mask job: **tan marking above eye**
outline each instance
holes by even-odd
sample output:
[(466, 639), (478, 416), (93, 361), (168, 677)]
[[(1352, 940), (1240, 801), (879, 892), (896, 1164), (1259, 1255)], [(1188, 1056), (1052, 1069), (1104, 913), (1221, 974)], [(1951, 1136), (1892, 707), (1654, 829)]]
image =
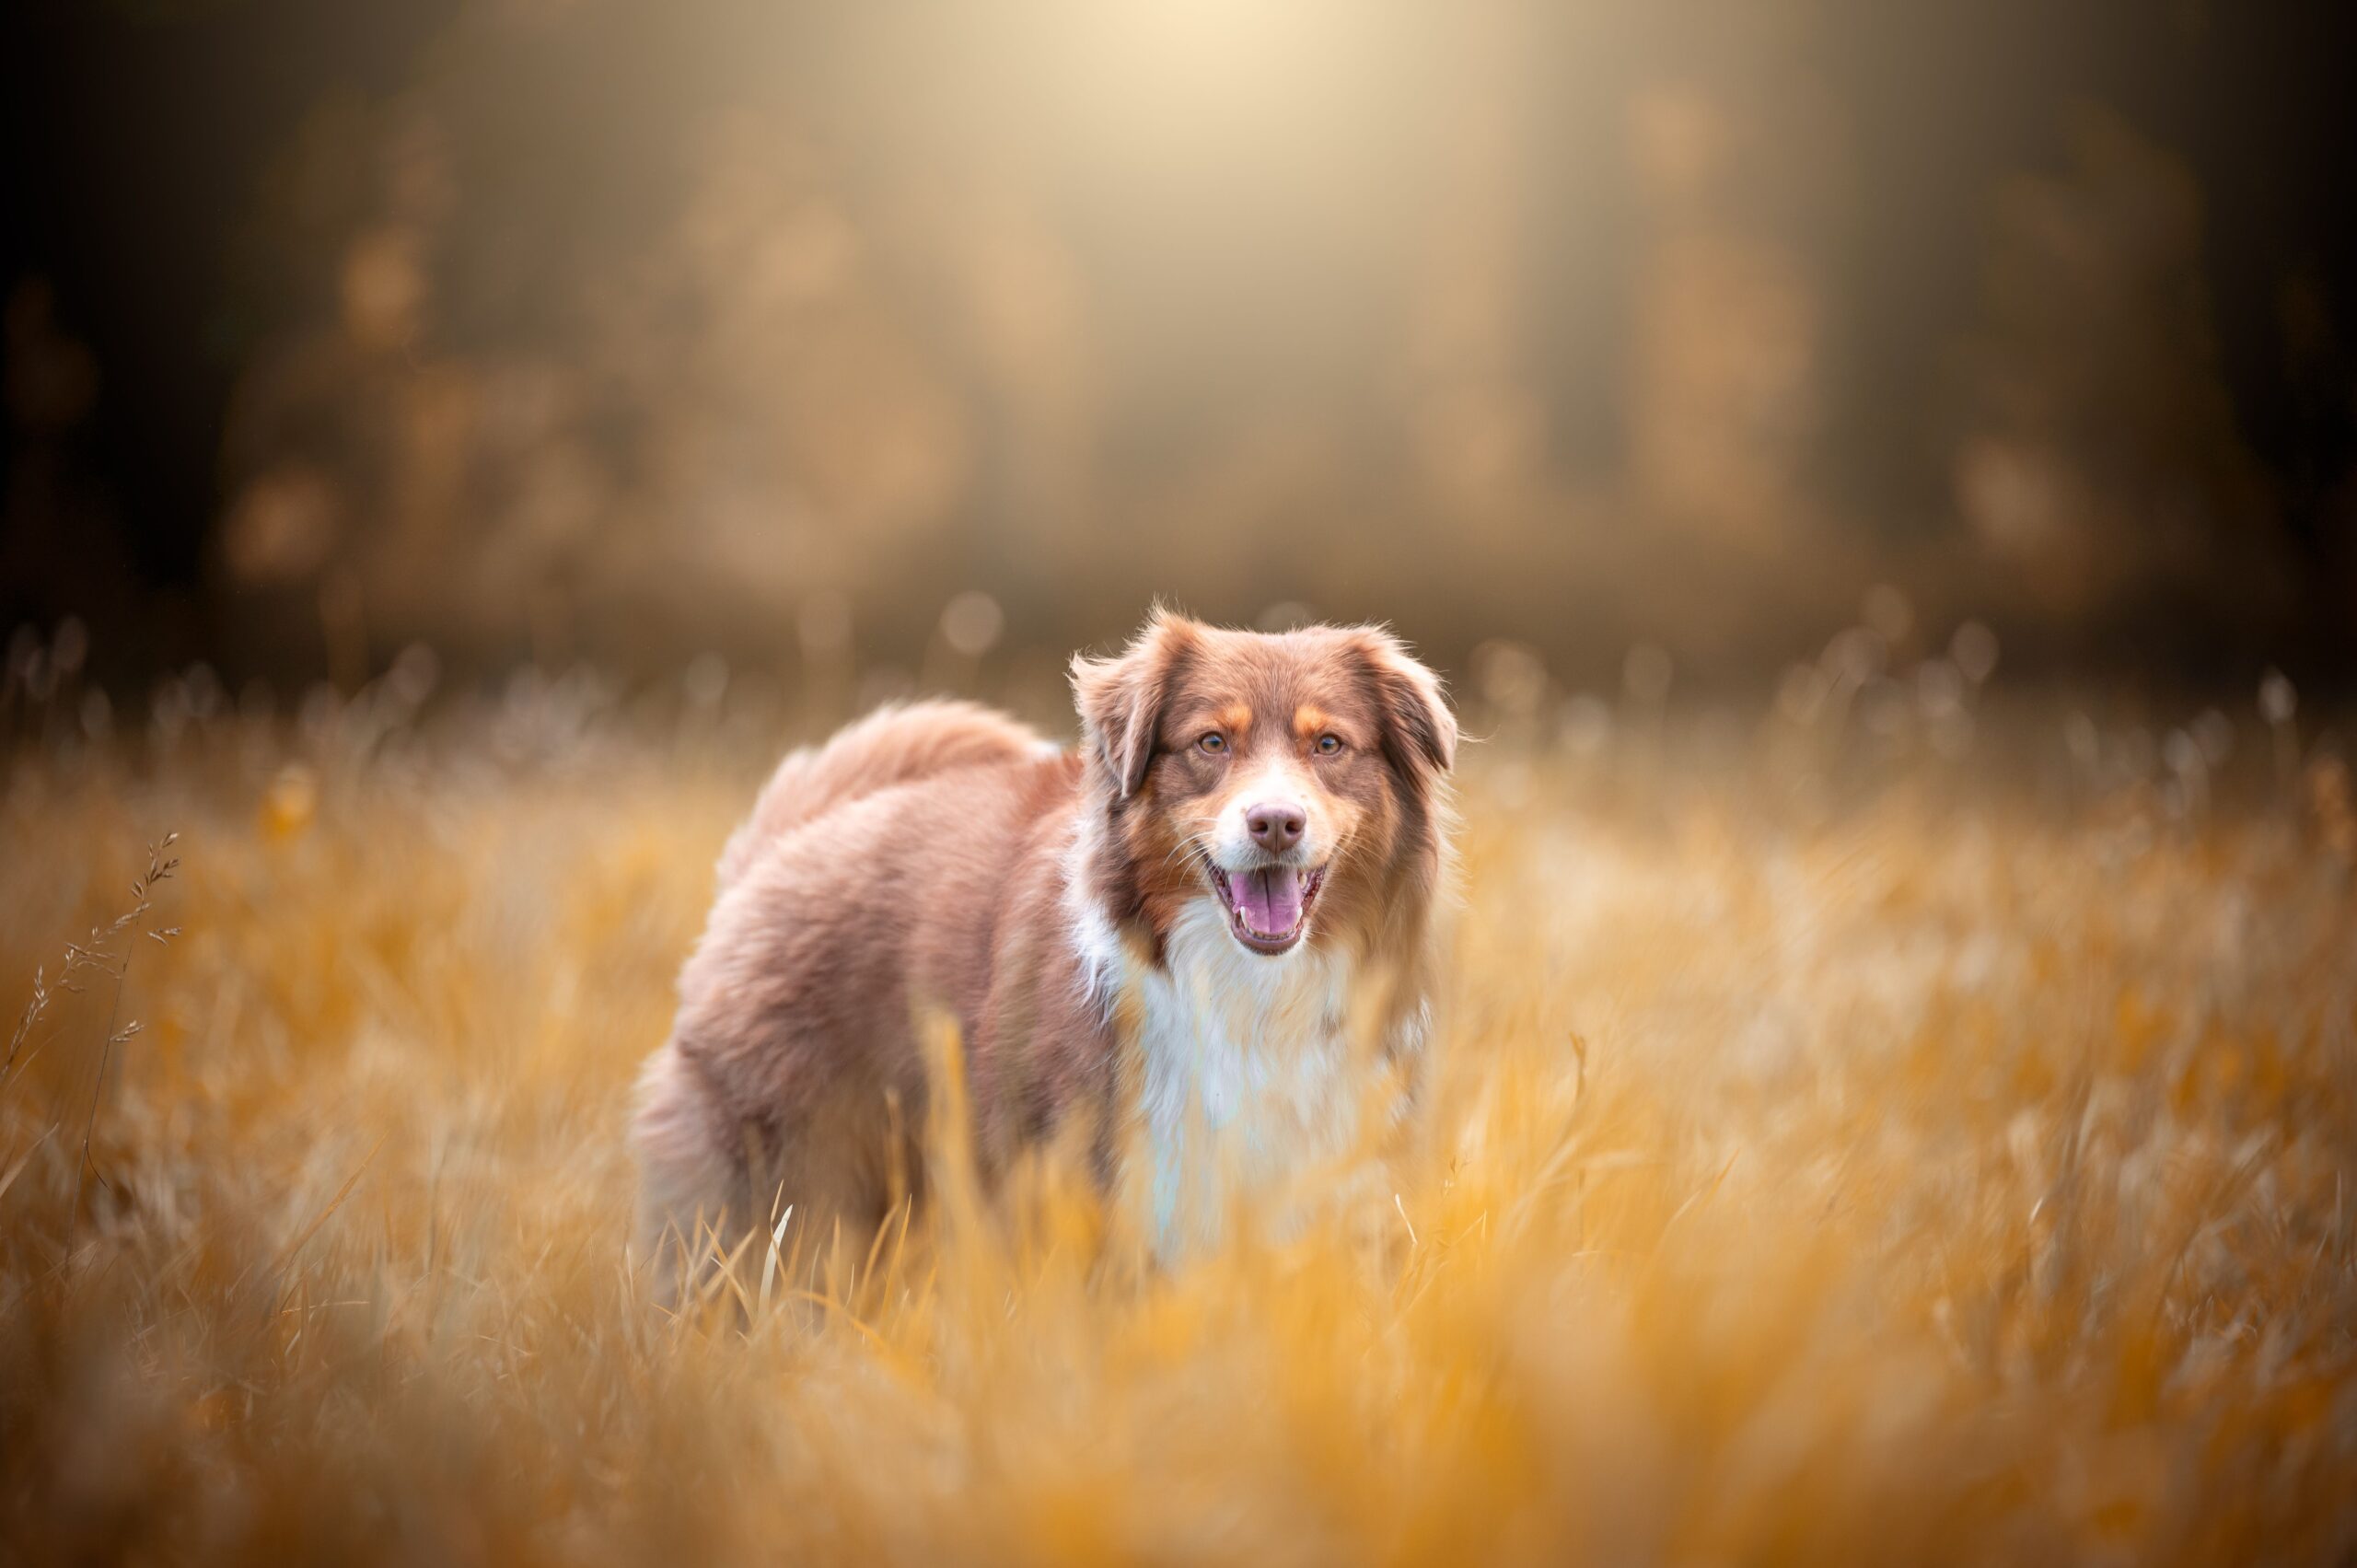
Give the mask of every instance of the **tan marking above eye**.
[(1297, 708), (1294, 722), (1295, 734), (1305, 738), (1313, 738), (1334, 728), (1334, 719), (1325, 710), (1311, 704), (1305, 704)]
[(1215, 714), (1213, 721), (1218, 727), (1232, 736), (1248, 730), (1252, 721), (1252, 712), (1248, 705), (1235, 703)]

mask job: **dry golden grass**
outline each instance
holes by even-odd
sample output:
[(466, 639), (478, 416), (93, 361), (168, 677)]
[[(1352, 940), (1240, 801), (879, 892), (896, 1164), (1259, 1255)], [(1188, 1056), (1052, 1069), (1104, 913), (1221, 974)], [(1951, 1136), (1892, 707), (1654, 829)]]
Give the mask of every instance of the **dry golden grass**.
[[(2356, 925), (2347, 806), (2327, 767), (2281, 781), (2247, 738), (2243, 784), (2189, 794), (2068, 769), (2058, 714), (2029, 713), (1964, 762), (1855, 758), (1862, 744), (1773, 722), (1666, 741), (1640, 728), (1584, 755), (1501, 739), (1468, 757), (1465, 908), (1455, 939), (1431, 1160), (1358, 1211), (1163, 1275), (1141, 1274), (1082, 1193), (1050, 1183), (984, 1223), (920, 1223), (862, 1271), (765, 1270), (769, 1307), (667, 1320), (623, 1258), (633, 1178), (619, 1131), (633, 1068), (667, 1030), (676, 966), (701, 923), (713, 856), (763, 761), (751, 745), (465, 716), (386, 734), (365, 703), (295, 736), (223, 717), (131, 747), (24, 747), (0, 807), (0, 968), (17, 1009), (49, 984), (0, 1086), (0, 1558), (296, 1562), (1108, 1561), (2345, 1561), (2357, 1547)], [(147, 906), (62, 971), (66, 939)], [(179, 868), (134, 897), (166, 831)]]

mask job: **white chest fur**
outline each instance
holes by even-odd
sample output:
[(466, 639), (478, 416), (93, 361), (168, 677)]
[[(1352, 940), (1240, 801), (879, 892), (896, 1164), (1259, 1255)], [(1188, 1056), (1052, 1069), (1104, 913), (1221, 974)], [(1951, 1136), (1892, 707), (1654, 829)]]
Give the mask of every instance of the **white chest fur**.
[(1232, 1202), (1266, 1200), (1290, 1210), (1289, 1179), (1346, 1154), (1357, 1132), (1360, 1087), (1348, 1028), (1353, 965), (1347, 957), (1303, 946), (1277, 958), (1249, 953), (1227, 933), (1225, 912), (1208, 898), (1191, 904), (1166, 942), (1164, 965), (1135, 975), (1140, 1060), (1139, 1107), (1151, 1227), (1157, 1251), (1170, 1257), (1217, 1237)]

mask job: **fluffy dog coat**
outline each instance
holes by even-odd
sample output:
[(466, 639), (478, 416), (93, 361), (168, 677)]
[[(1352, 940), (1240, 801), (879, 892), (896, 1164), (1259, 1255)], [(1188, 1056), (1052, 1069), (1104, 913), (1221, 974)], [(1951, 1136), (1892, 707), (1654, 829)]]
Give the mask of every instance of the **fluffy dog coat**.
[(1350, 1148), (1372, 1103), (1395, 1118), (1412, 1093), (1425, 1034), (1431, 917), (1446, 861), (1445, 783), (1457, 733), (1437, 679), (1384, 630), (1321, 627), (1272, 635), (1222, 630), (1159, 612), (1120, 655), (1072, 666), (1084, 744), (1062, 752), (1008, 718), (961, 702), (886, 709), (784, 761), (724, 853), (710, 924), (683, 971), (675, 1031), (644, 1069), (633, 1132), (643, 1173), (642, 1244), (658, 1251), (717, 1231), (722, 1246), (790, 1205), (815, 1229), (873, 1227), (904, 1189), (920, 1190), (928, 1084), (920, 1031), (929, 1013), (955, 1021), (966, 1053), (977, 1165), (988, 1180), (1025, 1146), (1065, 1130), (1084, 1143), (1100, 1181), (1134, 1200), (1165, 1256), (1216, 1233), (1228, 1202)]

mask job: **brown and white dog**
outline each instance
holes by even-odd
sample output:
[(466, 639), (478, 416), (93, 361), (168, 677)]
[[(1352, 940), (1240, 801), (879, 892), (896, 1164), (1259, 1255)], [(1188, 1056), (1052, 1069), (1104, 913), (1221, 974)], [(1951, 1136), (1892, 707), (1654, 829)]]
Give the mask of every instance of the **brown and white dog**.
[(928, 1086), (920, 1020), (939, 1012), (962, 1032), (977, 1167), (990, 1179), (1025, 1145), (1079, 1126), (1101, 1181), (1136, 1196), (1157, 1252), (1167, 1257), (1216, 1234), (1228, 1202), (1352, 1148), (1377, 1084), (1411, 1092), (1431, 1016), (1427, 999), (1432, 920), (1447, 861), (1446, 782), (1457, 730), (1437, 679), (1385, 630), (1322, 627), (1273, 634), (1222, 630), (1159, 611), (1120, 656), (1072, 662), (1084, 745), (1065, 753), (1008, 718), (964, 703), (888, 708), (784, 761), (723, 854), (709, 927), (683, 970), (675, 1031), (644, 1068), (633, 1132), (643, 1172), (642, 1244), (656, 1253), (716, 1229), (724, 1245), (790, 1205), (817, 1234), (877, 1225), (904, 1179), (920, 1185)]

